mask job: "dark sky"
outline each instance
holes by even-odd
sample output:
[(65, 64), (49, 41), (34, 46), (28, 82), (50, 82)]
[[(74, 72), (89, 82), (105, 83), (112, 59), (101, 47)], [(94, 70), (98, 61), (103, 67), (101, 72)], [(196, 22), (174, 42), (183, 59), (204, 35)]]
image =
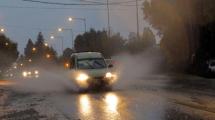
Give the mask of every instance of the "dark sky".
[[(64, 47), (71, 47), (71, 35), (67, 30), (62, 33), (57, 33), (57, 28), (61, 27), (66, 28), (72, 28), (75, 35), (83, 33), (84, 29), (83, 21), (78, 21), (68, 22), (67, 19), (70, 16), (80, 18), (86, 18), (87, 22), (87, 28), (94, 28), (97, 30), (107, 29), (107, 13), (106, 6), (71, 6), (51, 5), (36, 3), (27, 2), (20, 0), (0, 0), (0, 27), (2, 27), (6, 30), (5, 34), (14, 41), (18, 43), (19, 51), (22, 53), (28, 39), (32, 38), (34, 42), (39, 31), (42, 31), (44, 35), (47, 42), (60, 52), (61, 48), (61, 42), (57, 38), (54, 40), (50, 40), (50, 37), (52, 34), (56, 36), (63, 36), (64, 40)], [(110, 8), (110, 13), (111, 29), (115, 32), (120, 32), (126, 38), (129, 32), (136, 32), (136, 10), (135, 6), (123, 6), (112, 5)], [(40, 0), (43, 1), (57, 2), (68, 3), (86, 3), (79, 0)], [(144, 27), (149, 25), (143, 20), (143, 13), (141, 8), (139, 12), (140, 26), (140, 30), (142, 31)], [(110, 2), (122, 2), (126, 0), (110, 0)], [(105, 2), (107, 0), (93, 0), (96, 1), (100, 1)], [(136, 3), (134, 2), (128, 3), (133, 5)], [(141, 4), (141, 2), (138, 3)]]

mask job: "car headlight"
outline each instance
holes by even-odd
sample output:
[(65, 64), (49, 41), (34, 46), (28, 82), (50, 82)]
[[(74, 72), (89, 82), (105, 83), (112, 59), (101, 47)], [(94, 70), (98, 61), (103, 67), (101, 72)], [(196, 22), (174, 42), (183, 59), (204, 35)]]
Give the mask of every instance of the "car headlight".
[(36, 69), (34, 72), (35, 75), (38, 75), (39, 73), (38, 69), (37, 71)]
[(105, 78), (111, 79), (113, 76), (113, 74), (109, 72), (107, 74), (106, 72)]
[(83, 82), (89, 79), (89, 76), (86, 74), (82, 74), (84, 73), (80, 74), (79, 74), (76, 79), (78, 81)]
[(22, 72), (23, 77), (27, 77), (28, 73), (24, 71), (23, 74)]
[(105, 78), (110, 82), (108, 83), (112, 84), (116, 82), (118, 78), (117, 75), (109, 72), (107, 72), (105, 76)]
[(28, 74), (29, 75), (31, 75), (33, 73), (29, 71)]

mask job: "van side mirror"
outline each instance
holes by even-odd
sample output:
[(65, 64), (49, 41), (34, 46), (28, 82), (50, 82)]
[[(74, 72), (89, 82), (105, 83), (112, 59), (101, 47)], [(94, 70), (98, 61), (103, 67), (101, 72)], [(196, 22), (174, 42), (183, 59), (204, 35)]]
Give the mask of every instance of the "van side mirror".
[(114, 67), (111, 63), (110, 65), (109, 63), (108, 68), (113, 68)]

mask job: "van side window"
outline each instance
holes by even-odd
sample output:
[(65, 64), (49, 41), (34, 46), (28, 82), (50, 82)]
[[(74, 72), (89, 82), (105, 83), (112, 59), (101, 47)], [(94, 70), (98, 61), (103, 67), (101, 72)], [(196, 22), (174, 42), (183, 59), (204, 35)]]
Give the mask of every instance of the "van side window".
[(71, 60), (70, 58), (70, 69), (74, 69), (75, 67), (75, 56), (72, 56)]

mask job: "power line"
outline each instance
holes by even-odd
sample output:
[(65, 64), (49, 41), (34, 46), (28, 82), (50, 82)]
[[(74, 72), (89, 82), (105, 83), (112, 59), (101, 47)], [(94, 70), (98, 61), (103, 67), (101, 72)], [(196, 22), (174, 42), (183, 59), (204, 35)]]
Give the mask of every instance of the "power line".
[[(71, 6), (78, 6), (76, 5), (81, 6), (102, 6), (106, 5), (106, 3), (100, 2), (88, 1), (88, 3), (69, 3), (55, 2), (42, 1), (38, 0), (21, 0), (23, 1), (36, 3), (47, 4), (52, 5), (56, 5)], [(108, 4), (112, 5), (116, 5), (127, 6), (136, 6), (133, 4), (123, 5), (121, 4), (136, 2), (132, 0), (132, 1), (130, 0), (129, 1), (119, 2), (112, 2)], [(142, 0), (137, 0), (140, 1), (144, 1)]]
[(47, 4), (54, 5), (62, 5), (66, 6), (79, 5), (105, 5), (101, 3), (94, 4), (96, 3), (68, 3), (54, 2), (41, 1), (37, 0), (23, 0), (23, 1), (37, 3)]
[[(53, 10), (68, 10), (72, 9), (81, 10), (87, 10), (98, 11), (99, 13), (99, 10), (103, 10), (105, 11), (108, 9), (104, 8), (85, 8), (87, 7), (83, 8), (79, 8), (75, 7), (76, 8), (72, 7), (73, 8), (69, 7), (40, 7), (26, 6), (14, 6), (4, 5), (0, 5), (0, 8), (4, 8), (19, 9), (38, 9)], [(124, 8), (111, 8), (111, 10), (122, 11), (128, 10), (130, 9)]]

